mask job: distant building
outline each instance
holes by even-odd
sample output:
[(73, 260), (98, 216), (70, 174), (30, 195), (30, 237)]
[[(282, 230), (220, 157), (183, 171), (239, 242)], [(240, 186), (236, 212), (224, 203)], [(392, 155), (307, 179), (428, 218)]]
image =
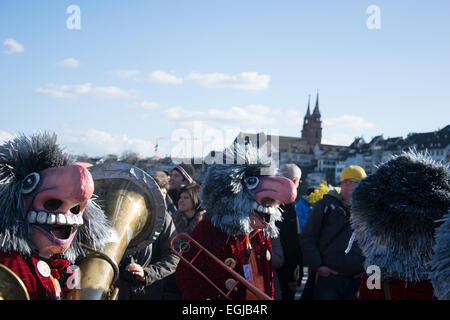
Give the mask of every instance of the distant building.
[(373, 173), (378, 165), (387, 161), (394, 156), (410, 149), (414, 149), (420, 152), (429, 154), (433, 160), (448, 163), (450, 159), (450, 124), (442, 129), (433, 132), (419, 133), (409, 133), (406, 138), (398, 137), (384, 139), (382, 135), (374, 137), (370, 142), (366, 143), (363, 138), (359, 137), (355, 139), (345, 152), (341, 154), (340, 159), (336, 164), (336, 178), (340, 176), (342, 169), (351, 164), (362, 166), (368, 175)]
[(358, 165), (364, 168), (367, 174), (373, 173), (380, 164), (389, 160), (392, 156), (400, 154), (404, 151), (414, 148), (421, 152), (426, 152), (436, 161), (450, 162), (450, 125), (434, 132), (408, 134), (406, 138), (396, 137), (384, 139), (383, 135), (379, 135), (366, 142), (362, 137), (358, 137), (348, 146), (321, 144), (322, 135), (321, 116), (319, 108), (319, 95), (317, 94), (314, 110), (310, 113), (310, 97), (308, 101), (307, 110), (303, 120), (303, 126), (301, 132), (301, 137), (296, 137), (269, 135), (262, 133), (239, 133), (232, 144), (245, 144), (252, 143), (268, 154), (279, 160), (279, 167), (286, 163), (296, 163), (302, 170), (302, 177), (304, 188), (312, 186), (317, 188), (324, 179), (331, 185), (338, 184), (343, 169), (350, 165)]
[(449, 162), (450, 160), (450, 125), (448, 125), (442, 129), (433, 132), (421, 133), (410, 133), (404, 141), (405, 147), (412, 147), (420, 151), (427, 151), (434, 160), (438, 161)]

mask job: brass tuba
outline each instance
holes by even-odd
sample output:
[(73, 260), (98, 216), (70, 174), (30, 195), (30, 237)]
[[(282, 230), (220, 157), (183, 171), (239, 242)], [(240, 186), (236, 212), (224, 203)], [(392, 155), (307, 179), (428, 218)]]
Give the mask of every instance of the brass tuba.
[(89, 253), (78, 265), (80, 278), (79, 285), (67, 293), (65, 299), (83, 300), (117, 299), (118, 290), (112, 286), (118, 277), (118, 264), (126, 251), (132, 254), (149, 245), (157, 238), (163, 227), (166, 209), (164, 198), (156, 182), (144, 171), (128, 164), (112, 162), (93, 166), (89, 168), (94, 181), (96, 201), (104, 211), (116, 234), (115, 240), (107, 244), (102, 251), (97, 251), (91, 248), (83, 246)]
[(0, 263), (0, 300), (30, 300), (28, 292), (25, 285), (21, 279), (11, 270), (7, 267)]

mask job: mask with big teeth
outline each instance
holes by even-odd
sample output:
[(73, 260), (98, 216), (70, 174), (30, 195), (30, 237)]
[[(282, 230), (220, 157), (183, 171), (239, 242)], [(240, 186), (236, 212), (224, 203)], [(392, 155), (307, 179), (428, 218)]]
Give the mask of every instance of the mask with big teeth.
[(296, 197), (296, 188), (292, 181), (283, 177), (275, 176), (275, 168), (272, 164), (272, 160), (251, 144), (244, 146), (238, 144), (226, 150), (227, 159), (236, 159), (233, 164), (212, 164), (207, 171), (202, 186), (202, 206), (207, 210), (203, 218), (209, 218), (213, 225), (221, 229), (229, 235), (237, 235), (248, 234), (254, 230), (263, 230), (266, 236), (277, 237), (279, 232), (274, 222), (281, 220), (280, 204), (294, 202)]
[(94, 186), (93, 180), (88, 170), (81, 165), (76, 164), (74, 165), (45, 169), (38, 173), (29, 174), (24, 180), (22, 190), (24, 197), (28, 223), (30, 223), (32, 231), (31, 240), (38, 251), (40, 256), (48, 258), (55, 254), (64, 254), (71, 244), (77, 232), (78, 228), (83, 225), (83, 214), (89, 199), (93, 196)]

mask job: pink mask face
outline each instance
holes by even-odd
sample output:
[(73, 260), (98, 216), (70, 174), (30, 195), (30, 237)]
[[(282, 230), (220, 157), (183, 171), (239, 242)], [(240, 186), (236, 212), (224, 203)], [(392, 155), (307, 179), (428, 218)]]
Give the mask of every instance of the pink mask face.
[(266, 229), (269, 225), (271, 213), (272, 215), (276, 207), (281, 204), (288, 204), (295, 201), (297, 194), (297, 189), (292, 181), (284, 177), (276, 176), (261, 176), (256, 179), (253, 176), (246, 181), (247, 185), (253, 194), (256, 201), (253, 207), (254, 211), (250, 214), (251, 227), (254, 229)]
[(55, 254), (63, 254), (69, 247), (79, 228), (83, 223), (83, 213), (87, 205), (88, 201), (92, 196), (94, 189), (94, 185), (92, 177), (88, 170), (82, 165), (75, 164), (63, 167), (45, 169), (38, 174), (32, 174), (30, 178), (31, 183), (27, 184), (27, 178), (25, 179), (24, 186), (28, 187), (33, 185), (33, 181), (37, 181), (34, 189), (30, 190), (23, 188), (27, 218), (32, 227), (32, 233), (31, 240), (39, 252), (39, 255), (45, 258), (49, 258)]

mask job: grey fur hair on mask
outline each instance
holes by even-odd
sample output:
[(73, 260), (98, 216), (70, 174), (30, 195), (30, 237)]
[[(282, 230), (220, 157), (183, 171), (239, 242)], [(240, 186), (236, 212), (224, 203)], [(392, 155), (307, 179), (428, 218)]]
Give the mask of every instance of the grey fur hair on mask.
[[(204, 217), (210, 219), (212, 224), (230, 235), (237, 235), (248, 234), (253, 230), (250, 226), (250, 214), (253, 210), (252, 206), (255, 201), (251, 192), (246, 186), (245, 179), (250, 176), (273, 175), (276, 173), (272, 165), (271, 159), (251, 144), (244, 147), (236, 143), (235, 148), (227, 148), (226, 153), (227, 159), (235, 159), (234, 163), (230, 164), (214, 164), (209, 167), (205, 175), (202, 185), (202, 191), (201, 195), (202, 205), (206, 210)], [(264, 229), (265, 236), (278, 237), (278, 229), (275, 225), (275, 221), (281, 220), (281, 214), (277, 209), (278, 214), (273, 214), (270, 221), (268, 228)]]
[[(27, 220), (27, 214), (24, 207), (24, 199), (22, 193), (22, 186), (24, 178), (30, 173), (39, 172), (45, 169), (71, 165), (75, 164), (75, 158), (64, 152), (56, 142), (56, 135), (45, 132), (34, 134), (28, 137), (22, 134), (6, 142), (0, 146), (0, 252), (7, 252), (14, 251), (26, 256), (30, 256), (34, 247), (31, 241), (31, 227)], [(81, 236), (87, 239), (87, 245), (103, 246), (103, 237), (108, 233), (105, 215), (91, 199), (84, 213), (84, 225), (68, 250), (68, 260), (74, 261), (77, 256), (82, 252), (76, 240)]]
[(379, 167), (375, 172), (359, 182), (352, 194), (352, 212), (350, 220), (351, 225), (355, 232), (356, 239), (366, 259), (365, 266), (377, 265), (381, 270), (383, 276), (408, 281), (419, 281), (428, 279), (430, 268), (429, 264), (433, 251), (435, 227), (437, 227), (436, 220), (442, 219), (443, 215), (447, 213), (450, 205), (449, 167), (440, 162), (436, 162), (428, 155), (411, 150), (394, 157)]
[(113, 240), (115, 234), (113, 230), (110, 226), (110, 223), (107, 219), (103, 211), (93, 199), (90, 199), (86, 208), (83, 214), (83, 224), (79, 229), (76, 236), (72, 242), (71, 246), (65, 251), (65, 256), (69, 261), (74, 262), (75, 260), (85, 256), (80, 244), (83, 243), (97, 250), (103, 249), (105, 245)]
[(434, 295), (440, 300), (450, 300), (450, 211), (445, 217), (445, 222), (441, 226), (436, 229), (436, 243), (434, 247), (434, 254), (431, 260), (431, 270), (430, 277), (434, 290)]

